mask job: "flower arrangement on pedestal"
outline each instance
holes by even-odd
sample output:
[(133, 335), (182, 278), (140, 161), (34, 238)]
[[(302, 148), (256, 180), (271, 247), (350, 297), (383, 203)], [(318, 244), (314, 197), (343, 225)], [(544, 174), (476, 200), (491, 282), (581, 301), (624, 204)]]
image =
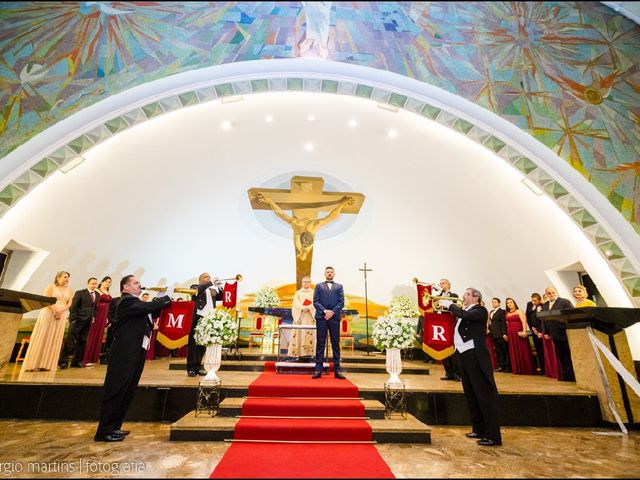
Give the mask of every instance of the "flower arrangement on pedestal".
[(256, 292), (255, 299), (255, 306), (261, 308), (274, 308), (280, 306), (280, 300), (278, 294), (274, 288), (265, 286), (261, 288)]
[(222, 345), (229, 344), (236, 338), (236, 321), (230, 311), (224, 308), (216, 308), (200, 319), (195, 329), (194, 336), (196, 343), (207, 347), (203, 360), (204, 365), (207, 372), (203, 382), (208, 382), (219, 383), (220, 379), (216, 372), (220, 369), (221, 361)]
[(400, 295), (393, 298), (390, 303), (388, 311), (385, 314), (386, 317), (406, 318), (417, 318), (420, 314), (420, 313), (415, 303), (406, 295)]

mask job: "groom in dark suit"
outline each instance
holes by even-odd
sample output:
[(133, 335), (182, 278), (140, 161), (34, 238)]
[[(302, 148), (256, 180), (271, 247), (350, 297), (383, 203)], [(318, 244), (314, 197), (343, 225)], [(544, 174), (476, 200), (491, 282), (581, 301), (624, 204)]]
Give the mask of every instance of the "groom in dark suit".
[(67, 338), (62, 349), (59, 360), (59, 368), (63, 369), (68, 367), (68, 357), (72, 355), (71, 367), (81, 368), (85, 366), (82, 361), (89, 331), (94, 318), (98, 301), (99, 295), (96, 291), (98, 281), (94, 276), (88, 279), (86, 288), (75, 292), (69, 311), (69, 320), (70, 324)]
[(334, 371), (335, 378), (342, 379), (347, 378), (340, 372), (340, 325), (342, 309), (344, 308), (344, 295), (343, 286), (333, 281), (335, 273), (333, 267), (328, 266), (325, 270), (325, 275), (326, 281), (316, 285), (314, 293), (313, 303), (316, 310), (315, 318), (316, 322), (317, 343), (316, 348), (316, 365), (312, 378), (316, 379), (321, 377), (323, 368), (324, 354), (328, 331), (330, 336), (333, 353)]

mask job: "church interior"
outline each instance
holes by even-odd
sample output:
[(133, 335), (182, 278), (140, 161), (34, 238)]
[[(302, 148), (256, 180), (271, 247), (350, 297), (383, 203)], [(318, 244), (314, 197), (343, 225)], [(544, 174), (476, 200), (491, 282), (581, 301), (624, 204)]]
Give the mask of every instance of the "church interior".
[[(12, 477), (412, 478), (477, 477), (640, 477), (640, 309), (640, 204), (638, 156), (640, 149), (640, 2), (6, 2), (0, 5), (0, 112), (0, 323), (0, 474)], [(97, 329), (95, 360), (60, 367), (58, 350), (69, 341), (73, 323), (49, 339), (55, 358), (49, 369), (30, 369), (40, 314), (53, 304), (60, 273), (67, 272), (69, 293), (87, 291), (87, 280), (111, 278), (109, 297), (120, 297), (120, 278), (133, 274), (152, 298), (173, 292), (174, 304), (190, 305), (189, 320), (204, 306), (192, 304), (203, 272), (209, 272), (230, 314), (232, 340), (224, 344), (213, 369), (208, 347), (202, 365), (220, 379), (213, 385), (187, 365), (187, 330), (172, 315), (151, 318), (152, 343), (123, 426), (132, 433), (112, 443), (94, 442), (107, 370), (108, 333)], [(503, 368), (492, 346), (488, 312), (487, 347), (491, 352), (503, 445), (485, 449), (466, 437), (471, 425), (463, 383), (450, 376), (440, 345), (427, 335), (435, 312), (422, 308), (421, 285), (460, 295), (476, 288), (492, 313), (492, 299), (512, 299), (522, 314), (525, 347), (533, 365), (529, 373)], [(345, 293), (338, 342), (345, 381), (334, 379), (333, 346), (327, 341), (325, 375), (316, 381), (291, 351), (296, 297), (305, 276), (317, 290), (330, 266)], [(575, 286), (581, 286), (596, 308), (573, 309), (557, 316), (565, 322), (575, 378), (547, 375), (525, 311), (534, 291), (542, 295), (550, 288), (575, 305)], [(392, 372), (389, 344), (376, 349), (375, 323), (389, 316), (397, 298), (408, 298), (411, 345), (398, 351), (399, 371)], [(306, 353), (307, 367), (313, 369), (316, 339)], [(304, 459), (314, 446), (321, 468)], [(232, 290), (232, 305), (221, 291)]]

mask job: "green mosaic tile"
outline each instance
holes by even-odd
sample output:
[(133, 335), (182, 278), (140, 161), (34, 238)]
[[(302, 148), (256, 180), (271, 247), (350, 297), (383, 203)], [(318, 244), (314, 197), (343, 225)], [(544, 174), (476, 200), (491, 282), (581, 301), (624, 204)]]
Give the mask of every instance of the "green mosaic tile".
[(492, 150), (492, 151), (497, 152), (504, 148), (506, 144), (501, 140), (494, 136), (492, 136), (483, 144), (486, 146)]
[(303, 89), (303, 79), (301, 78), (287, 78), (287, 90), (298, 91), (304, 90)]
[(52, 153), (48, 157), (59, 165), (63, 164), (69, 160), (76, 157), (78, 154), (66, 145)]
[(472, 129), (474, 125), (466, 120), (460, 118), (454, 123), (453, 128), (459, 132), (466, 134)]
[(105, 123), (106, 128), (112, 133), (120, 132), (128, 128), (129, 124), (121, 117), (117, 117), (110, 120)]
[(14, 186), (10, 184), (6, 187), (0, 192), (0, 202), (8, 206), (12, 205), (21, 197), (26, 193)]
[(610, 261), (611, 265), (619, 274), (620, 278), (624, 279), (632, 277), (636, 277), (639, 275), (635, 269), (627, 259), (623, 257), (623, 259), (614, 260)]
[(610, 241), (597, 246), (603, 254), (605, 254), (606, 258), (610, 260), (614, 260), (621, 259), (625, 257), (623, 253), (614, 241)]
[(158, 102), (161, 106), (164, 111), (167, 112), (182, 108), (183, 106), (179, 100), (176, 96), (172, 96), (162, 99)]
[(582, 229), (592, 240), (596, 245), (600, 245), (604, 243), (611, 242), (611, 237), (601, 226), (596, 224), (596, 225)]
[(407, 96), (401, 95), (394, 93), (392, 93), (388, 101), (389, 104), (392, 105), (402, 108), (403, 108), (407, 101)]
[(231, 96), (235, 94), (233, 87), (231, 83), (224, 83), (226, 84), (215, 85), (215, 90), (218, 97), (222, 97)]
[(525, 174), (525, 175), (530, 173), (537, 168), (536, 164), (526, 157), (522, 157), (513, 164), (516, 168)]
[(551, 182), (543, 187), (543, 189), (547, 194), (556, 199), (565, 195), (569, 193), (561, 185), (555, 182)]
[(130, 126), (131, 126), (147, 121), (147, 117), (144, 111), (139, 107), (122, 115), (122, 119)]
[(26, 192), (27, 192), (36, 185), (42, 182), (43, 180), (42, 176), (39, 175), (30, 170), (28, 170), (12, 183), (15, 186)]
[(164, 111), (160, 103), (158, 102), (154, 102), (154, 103), (143, 106), (142, 109), (148, 119), (160, 115), (164, 113)]
[(111, 132), (103, 125), (98, 126), (100, 127), (95, 128), (89, 132), (84, 134), (95, 144), (99, 143), (108, 138), (112, 136)]
[(89, 149), (94, 145), (89, 138), (84, 135), (81, 135), (69, 143), (68, 145), (75, 153), (79, 154)]
[(637, 297), (640, 296), (640, 277), (631, 277), (626, 279), (625, 280), (624, 278), (623, 283), (633, 297)]
[(370, 98), (373, 92), (373, 87), (365, 85), (359, 84), (357, 84), (355, 92), (355, 95), (359, 97), (366, 98)]
[(576, 212), (571, 215), (583, 228), (588, 226), (595, 225), (597, 222), (591, 214), (585, 210), (581, 210)]
[(333, 80), (323, 80), (322, 83), (321, 89), (323, 92), (330, 93), (337, 93), (338, 89), (338, 82)]
[(421, 111), (420, 114), (421, 115), (428, 118), (436, 120), (435, 119), (437, 118), (441, 111), (442, 110), (438, 108), (428, 104), (426, 104)]
[(189, 91), (191, 92), (186, 92), (178, 95), (178, 97), (180, 101), (183, 106), (187, 106), (197, 104), (199, 103), (198, 97), (194, 91)]
[(258, 93), (265, 92), (269, 91), (269, 85), (267, 80), (265, 79), (259, 79), (257, 80), (251, 80), (250, 84), (253, 91), (253, 92)]
[(58, 165), (49, 158), (44, 158), (39, 162), (31, 168), (32, 171), (44, 178), (57, 169)]

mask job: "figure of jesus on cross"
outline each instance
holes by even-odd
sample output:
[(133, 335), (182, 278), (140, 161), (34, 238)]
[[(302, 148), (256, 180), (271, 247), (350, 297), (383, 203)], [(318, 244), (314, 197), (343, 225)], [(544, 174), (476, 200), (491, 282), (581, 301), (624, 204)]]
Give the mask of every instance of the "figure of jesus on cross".
[[(302, 277), (310, 275), (315, 237), (318, 230), (345, 213), (357, 214), (364, 200), (364, 195), (359, 193), (339, 192), (323, 192), (324, 180), (320, 177), (308, 177), (294, 176), (291, 180), (291, 190), (265, 189), (251, 188), (248, 193), (253, 209), (269, 209), (291, 226), (293, 231), (296, 256), (296, 274), (298, 287), (300, 287)], [(329, 210), (328, 215), (318, 219), (318, 212)], [(288, 215), (284, 210), (291, 210), (292, 214)]]

